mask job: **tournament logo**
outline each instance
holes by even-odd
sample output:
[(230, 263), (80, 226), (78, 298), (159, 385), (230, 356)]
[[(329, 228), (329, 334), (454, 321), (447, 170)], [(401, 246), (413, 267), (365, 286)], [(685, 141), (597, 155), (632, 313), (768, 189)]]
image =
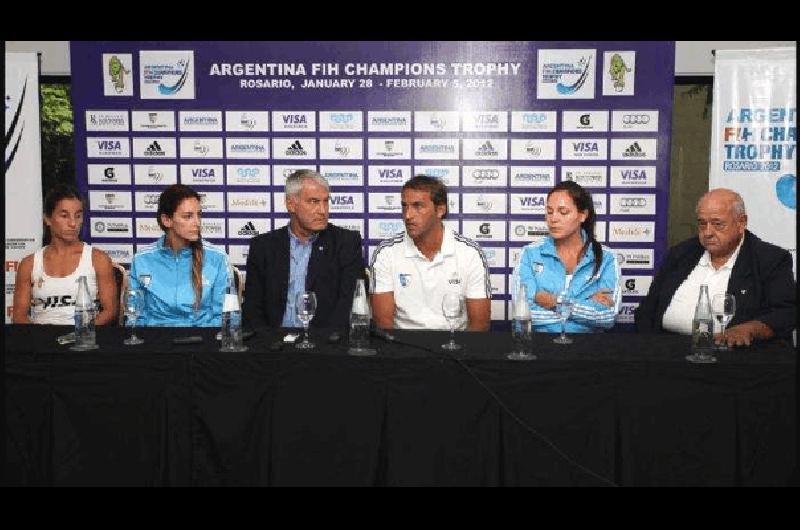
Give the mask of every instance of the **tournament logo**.
[[(159, 93), (166, 95), (173, 95), (182, 89), (187, 80), (189, 71), (190, 59), (186, 58), (178, 61), (172, 70), (162, 70), (161, 77), (161, 81), (158, 86)], [(173, 84), (169, 84), (165, 79), (169, 73), (178, 78)]]
[(537, 70), (538, 74), (537, 93), (537, 99), (594, 99), (595, 83), (595, 73), (596, 49), (540, 49), (537, 53)]
[(179, 51), (143, 50), (140, 52), (140, 98), (145, 99), (195, 99), (194, 67), (194, 54), (193, 50)]
[(573, 94), (580, 90), (586, 82), (593, 57), (591, 54), (585, 57), (581, 57), (579, 61), (572, 68), (567, 70), (565, 73), (570, 73), (576, 75), (574, 81), (565, 81), (566, 77), (564, 74), (560, 75), (562, 80), (558, 82), (556, 86), (557, 90), (560, 94)]
[(114, 90), (118, 94), (123, 94), (126, 90), (126, 80), (125, 76), (130, 75), (130, 69), (126, 68), (121, 59), (116, 55), (112, 55), (108, 64), (108, 74)]
[(625, 79), (627, 74), (631, 72), (631, 68), (627, 66), (625, 62), (620, 54), (614, 53), (611, 58), (608, 73), (613, 83), (614, 92), (622, 92), (625, 88)]

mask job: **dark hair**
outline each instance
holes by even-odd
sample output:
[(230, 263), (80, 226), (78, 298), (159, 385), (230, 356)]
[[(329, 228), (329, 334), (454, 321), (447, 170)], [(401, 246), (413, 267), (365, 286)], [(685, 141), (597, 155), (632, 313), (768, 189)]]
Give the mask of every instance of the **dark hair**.
[[(65, 184), (56, 184), (46, 195), (43, 202), (43, 214), (47, 217), (51, 217), (60, 201), (64, 199), (76, 199), (80, 201), (85, 208), (84, 199), (77, 188), (71, 185)], [(48, 227), (43, 221), (43, 247), (51, 242), (52, 236)]]
[[(201, 197), (196, 191), (189, 187), (181, 184), (175, 184), (166, 188), (160, 195), (157, 213), (157, 222), (164, 232), (167, 232), (167, 228), (162, 224), (161, 215), (173, 216), (177, 210), (179, 206), (185, 199), (194, 198), (201, 202)], [(190, 242), (190, 247), (193, 255), (191, 275), (195, 297), (194, 305), (195, 309), (199, 308), (202, 297), (202, 275), (203, 259), (202, 236), (196, 241)]]
[(596, 219), (596, 215), (591, 194), (581, 186), (573, 181), (562, 181), (547, 193), (547, 199), (555, 192), (560, 191), (566, 191), (573, 201), (579, 211), (587, 211), (587, 218), (581, 224), (581, 228), (587, 232), (587, 240), (580, 254), (581, 257), (591, 243), (595, 262), (592, 276), (596, 275), (602, 262), (602, 248), (600, 243), (596, 240), (594, 231)]
[(422, 191), (429, 191), (432, 202), (436, 206), (441, 205), (445, 205), (445, 212), (441, 219), (444, 219), (447, 215), (449, 210), (447, 196), (447, 186), (439, 179), (425, 175), (416, 175), (407, 181), (401, 188), (401, 193), (407, 189)]

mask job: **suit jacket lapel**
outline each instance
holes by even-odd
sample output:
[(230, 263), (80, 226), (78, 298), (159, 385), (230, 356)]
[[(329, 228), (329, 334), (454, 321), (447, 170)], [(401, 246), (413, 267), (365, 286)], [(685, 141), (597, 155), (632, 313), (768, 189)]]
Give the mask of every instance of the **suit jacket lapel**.
[(283, 302), (283, 306), (285, 306), (288, 289), (290, 266), (290, 251), (288, 226), (279, 230), (276, 236), (275, 246), (273, 248), (275, 254), (273, 258), (275, 265), (274, 269), (275, 273), (275, 282)]
[(736, 260), (732, 269), (727, 288), (727, 292), (737, 297), (747, 293), (741, 293), (741, 287), (744, 280), (752, 274), (751, 252), (752, 240), (748, 231), (746, 231), (744, 237), (744, 242), (743, 242)]

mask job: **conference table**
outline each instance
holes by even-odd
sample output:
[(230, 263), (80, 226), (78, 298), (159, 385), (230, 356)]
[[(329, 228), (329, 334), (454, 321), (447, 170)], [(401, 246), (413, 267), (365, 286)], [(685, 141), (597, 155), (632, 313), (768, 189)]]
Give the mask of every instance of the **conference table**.
[[(5, 485), (114, 485), (441, 486), (786, 485), (797, 479), (796, 352), (791, 342), (775, 340), (717, 353), (717, 364), (689, 364), (689, 337), (664, 334), (609, 333), (571, 336), (573, 345), (553, 344), (553, 335), (534, 334), (532, 347), (536, 360), (512, 361), (504, 356), (513, 349), (509, 333), (455, 333), (463, 349), (451, 353), (440, 349), (450, 333), (434, 331), (394, 331), (393, 341), (372, 337), (377, 355), (366, 357), (348, 355), (347, 337), (331, 343), (331, 330), (311, 330), (316, 349), (300, 351), (289, 344), (278, 349), (286, 330), (256, 329), (246, 352), (221, 353), (213, 328), (149, 328), (136, 330), (144, 345), (122, 345), (130, 330), (115, 327), (97, 328), (98, 350), (76, 353), (55, 340), (71, 328), (55, 326), (9, 325), (5, 326)], [(173, 338), (200, 335), (201, 343), (174, 345)]]

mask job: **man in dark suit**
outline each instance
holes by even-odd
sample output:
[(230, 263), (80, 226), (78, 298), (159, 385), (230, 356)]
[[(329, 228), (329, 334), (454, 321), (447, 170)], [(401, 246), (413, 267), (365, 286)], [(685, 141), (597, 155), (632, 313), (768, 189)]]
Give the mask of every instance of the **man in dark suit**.
[(243, 308), (243, 320), (248, 326), (297, 327), (303, 326), (296, 314), (295, 301), (298, 293), (311, 290), (316, 294), (317, 308), (309, 326), (316, 327), (348, 327), (356, 279), (363, 278), (365, 269), (362, 254), (362, 242), (360, 234), (328, 223), (329, 205), (329, 189), (327, 181), (317, 172), (309, 170), (298, 170), (287, 178), (285, 189), (285, 199), (290, 221), (287, 226), (252, 238), (249, 249)]
[[(726, 332), (727, 345), (749, 345), (753, 340), (789, 335), (796, 324), (796, 289), (792, 266), (792, 258), (788, 251), (761, 240), (746, 229), (747, 217), (743, 200), (735, 191), (720, 188), (708, 192), (698, 201), (697, 212), (699, 235), (683, 242), (670, 249), (646, 296), (634, 314), (638, 331), (656, 331), (663, 330), (685, 333), (691, 333), (691, 323), (701, 284), (709, 285), (709, 296), (719, 293), (730, 293), (736, 297), (736, 313)], [(717, 343), (722, 340), (721, 334), (716, 334)]]

